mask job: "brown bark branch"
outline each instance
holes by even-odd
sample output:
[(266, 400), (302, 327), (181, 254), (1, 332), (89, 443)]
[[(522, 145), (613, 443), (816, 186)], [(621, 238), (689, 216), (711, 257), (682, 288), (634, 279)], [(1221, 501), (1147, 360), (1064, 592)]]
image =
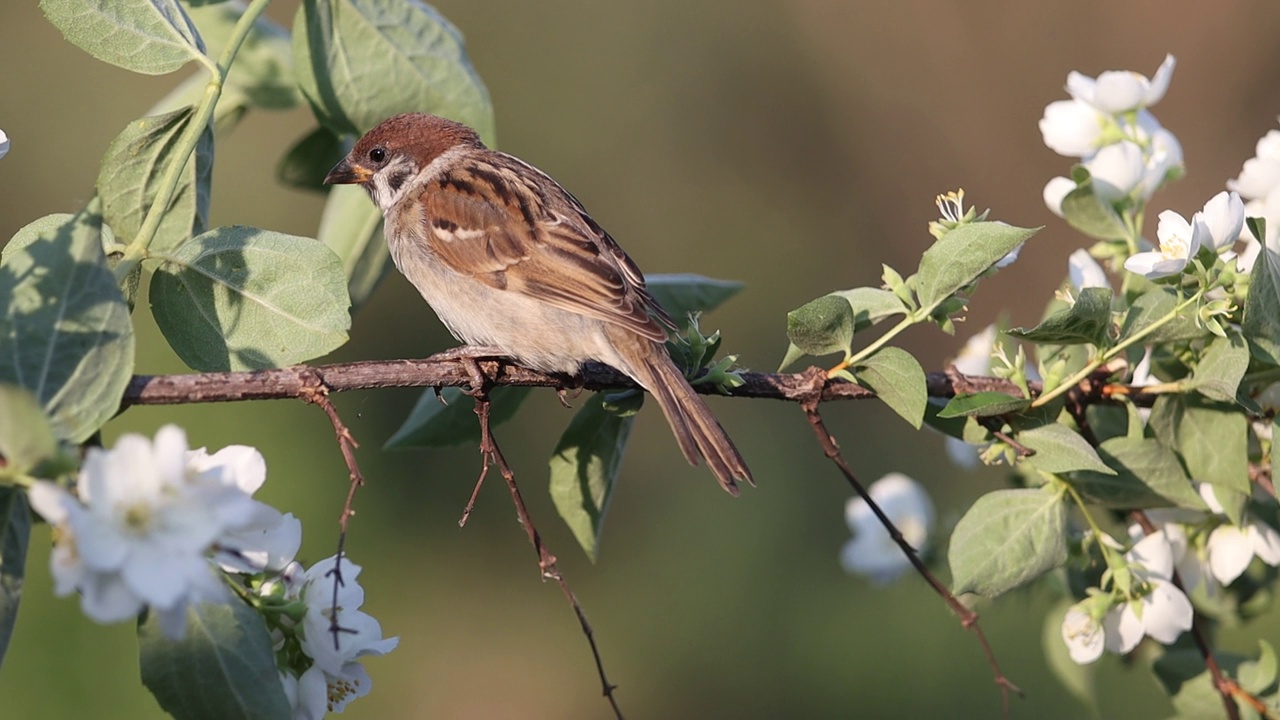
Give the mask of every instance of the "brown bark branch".
[[(160, 375), (135, 375), (125, 391), (121, 408), (137, 405), (161, 405), (294, 398), (302, 397), (317, 379), (328, 393), (379, 388), (469, 386), (474, 382), (465, 362), (457, 359), (435, 360), (430, 359), (365, 361), (316, 366), (295, 366), (268, 370)], [(800, 401), (811, 391), (806, 374), (742, 372), (743, 385), (728, 392), (727, 396)], [(505, 360), (483, 360), (478, 364), (493, 385), (565, 387), (566, 377), (527, 369)], [(631, 379), (610, 367), (590, 362), (582, 369), (577, 387), (591, 391), (637, 387)], [(833, 380), (822, 389), (821, 401), (875, 398), (871, 391), (852, 383)], [(989, 390), (1021, 395), (1020, 390), (1010, 382), (995, 378), (966, 377), (963, 393)], [(956, 394), (952, 376), (938, 372), (926, 375), (929, 396), (948, 397)], [(693, 387), (703, 394), (720, 394), (717, 390), (699, 383)]]

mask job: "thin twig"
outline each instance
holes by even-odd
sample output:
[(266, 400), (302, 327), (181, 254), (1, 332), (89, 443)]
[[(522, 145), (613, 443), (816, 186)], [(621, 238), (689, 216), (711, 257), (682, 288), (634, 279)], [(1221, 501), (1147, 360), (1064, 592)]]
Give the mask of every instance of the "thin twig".
[(819, 412), (823, 386), (827, 381), (825, 371), (815, 368), (806, 373), (811, 389), (809, 396), (801, 401), (801, 405), (824, 453), (837, 467), (852, 487), (867, 503), (869, 507), (916, 570), (959, 618), (963, 627), (974, 632), (985, 654), (1002, 697), (1003, 715), (1007, 718), (1010, 713), (1009, 696), (1011, 692), (1023, 696), (1022, 691), (1005, 676), (985, 635), (978, 623), (979, 615), (963, 605), (930, 571), (914, 549), (883, 511), (869, 495), (854, 474), (843, 457), (837, 442), (826, 428)]
[(355, 450), (358, 446), (349, 429), (341, 419), (336, 409), (328, 398), (328, 391), (321, 374), (315, 373), (303, 387), (299, 397), (309, 404), (317, 405), (326, 413), (333, 427), (341, 453), (349, 472), (350, 486), (339, 519), (339, 533), (334, 565), (330, 573), (333, 577), (333, 588), (329, 630), (333, 636), (335, 652), (340, 649), (340, 634), (345, 633), (355, 633), (353, 629), (341, 627), (338, 622), (339, 614), (339, 592), (344, 583), (341, 571), (341, 562), (345, 555), (345, 544), (350, 517), (354, 516), (353, 502), (356, 490), (364, 485), (365, 481), (355, 458)]
[(602, 686), (602, 694), (608, 701), (617, 719), (622, 720), (623, 716), (614, 693), (617, 686), (609, 682), (595, 638), (594, 633), (578, 600), (557, 566), (557, 560), (542, 541), (525, 504), (512, 471), (492, 434), (490, 420), (490, 404), (487, 386), (474, 388), (475, 412), (479, 419), (481, 434), (480, 450), (482, 455), (482, 468), (480, 477), (463, 517), (464, 523), (491, 463), (496, 466), (507, 484), (519, 519), (537, 556), (540, 573), (544, 579), (552, 579), (557, 583), (580, 623), (581, 629), (589, 644)]
[[(1232, 679), (1223, 672), (1216, 658), (1204, 627), (1204, 618), (1197, 612), (1193, 612), (1191, 632), (1195, 643), (1210, 674), (1214, 688), (1220, 694), (1228, 720), (1240, 720), (1239, 708), (1232, 697), (1239, 695), (1256, 708), (1261, 706), (1264, 718), (1268, 716), (1264, 704), (1242, 688)], [(1147, 536), (1154, 533), (1158, 530), (1145, 513), (1140, 510), (1134, 510), (1131, 516)], [(1179, 574), (1175, 568), (1171, 578), (1174, 585), (1185, 594), (1186, 589)]]

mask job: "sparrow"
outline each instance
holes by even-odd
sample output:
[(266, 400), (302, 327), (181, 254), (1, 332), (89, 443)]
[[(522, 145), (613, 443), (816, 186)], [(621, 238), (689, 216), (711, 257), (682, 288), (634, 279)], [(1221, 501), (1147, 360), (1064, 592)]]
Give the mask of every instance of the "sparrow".
[(647, 290), (641, 270), (575, 198), (548, 175), (514, 156), (488, 149), (470, 127), (433, 115), (411, 112), (387, 119), (362, 137), (324, 179), (325, 184), (360, 184), (384, 214), (384, 233), (394, 265), (411, 282), (470, 357), (505, 356), (531, 368), (550, 373), (576, 374), (586, 360), (606, 363), (627, 375), (657, 400), (686, 459), (695, 466), (703, 457), (723, 488), (737, 496), (737, 480), (754, 484), (743, 458), (707, 406), (674, 363), (663, 345), (676, 326)]

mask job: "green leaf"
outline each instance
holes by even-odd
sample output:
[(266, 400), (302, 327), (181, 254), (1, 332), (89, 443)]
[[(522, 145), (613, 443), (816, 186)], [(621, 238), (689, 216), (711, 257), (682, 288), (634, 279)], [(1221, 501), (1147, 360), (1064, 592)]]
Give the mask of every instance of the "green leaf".
[(792, 344), (805, 353), (817, 356), (838, 352), (849, 353), (852, 341), (856, 319), (848, 300), (833, 294), (818, 298), (787, 314), (787, 335)]
[(127, 305), (103, 256), (103, 235), (109, 233), (98, 215), (89, 209), (74, 216), (43, 217), (20, 230), (6, 249), (0, 269), (0, 348), (0, 380), (30, 389), (53, 424), (55, 435), (73, 442), (84, 441), (114, 415), (133, 370), (135, 340)]
[(1239, 333), (1229, 330), (1226, 337), (1217, 337), (1209, 344), (1201, 358), (1192, 377), (1192, 386), (1208, 398), (1226, 403), (1234, 403), (1239, 385), (1249, 365), (1250, 357), (1248, 347)]
[(1244, 662), (1240, 668), (1237, 676), (1242, 687), (1247, 691), (1256, 695), (1269, 695), (1274, 692), (1277, 681), (1277, 656), (1271, 645), (1267, 641), (1259, 639), (1259, 659), (1254, 662)]
[(842, 351), (847, 354), (850, 350), (853, 335), (891, 316), (907, 314), (908, 309), (894, 293), (879, 288), (862, 287), (830, 293), (788, 313), (788, 335), (791, 341), (787, 354), (779, 368), (785, 368), (806, 354), (821, 355)]
[(932, 308), (976, 280), (996, 263), (1040, 230), (1020, 228), (996, 222), (974, 222), (959, 226), (946, 234), (923, 254), (916, 279), (916, 291), (922, 308)]
[[(345, 155), (350, 147), (326, 127), (317, 127), (294, 144), (281, 159), (276, 168), (277, 179), (284, 185), (300, 189), (327, 192), (328, 188), (323, 184), (324, 177)], [(354, 186), (366, 203), (369, 197), (361, 187)], [(383, 217), (374, 205), (368, 204), (374, 208), (379, 220)], [(348, 186), (335, 186), (334, 191)]]
[(1280, 256), (1264, 244), (1251, 270), (1248, 294), (1246, 298), (1241, 326), (1242, 331), (1255, 352), (1272, 364), (1280, 364)]
[(1032, 329), (1015, 329), (1008, 331), (1009, 335), (1036, 343), (1059, 344), (1072, 344), (1087, 343), (1099, 346), (1108, 345), (1111, 322), (1111, 302), (1112, 294), (1110, 288), (1086, 288), (1081, 291), (1075, 303), (1068, 307), (1055, 313)]
[(47, 18), (68, 40), (100, 60), (134, 72), (153, 75), (165, 74), (176, 70), (204, 53), (204, 45), (195, 26), (177, 0), (41, 0), (40, 6)]
[(1128, 232), (1123, 221), (1111, 205), (1094, 194), (1092, 182), (1085, 171), (1085, 177), (1076, 181), (1085, 183), (1068, 194), (1063, 200), (1061, 208), (1062, 214), (1070, 225), (1088, 236), (1103, 240), (1125, 240), (1128, 236)]
[[(448, 387), (441, 390), (441, 398), (437, 398), (434, 389), (429, 389), (422, 393), (415, 406), (401, 426), (385, 444), (384, 449), (439, 447), (478, 443), (480, 439), (479, 426), (474, 411), (474, 403), (457, 387)], [(490, 391), (491, 409), (490, 424), (496, 426), (512, 418), (533, 389), (529, 387), (497, 386)]]
[(1030, 405), (1030, 400), (994, 391), (986, 391), (964, 395), (958, 395), (949, 400), (945, 407), (937, 413), (939, 418), (952, 418), (969, 416), (980, 417), (1000, 416), (1021, 411)]
[(592, 562), (598, 560), (600, 533), (635, 415), (619, 416), (605, 409), (602, 394), (595, 394), (577, 413), (563, 434), (550, 460), (550, 494), (558, 511)]
[(20, 487), (0, 487), (0, 665), (2, 665), (13, 631), (19, 606), (25, 573), (25, 563), (28, 550), (31, 525), (31, 517), (25, 492)]
[[(1124, 339), (1144, 330), (1174, 311), (1179, 302), (1174, 292), (1166, 287), (1158, 286), (1149, 290), (1134, 300), (1126, 317), (1120, 333), (1120, 338)], [(1182, 312), (1144, 338), (1143, 343), (1156, 344), (1202, 338), (1210, 333), (1198, 325), (1193, 314), (1194, 308)]]
[(681, 329), (688, 327), (690, 313), (711, 311), (741, 291), (745, 284), (739, 281), (717, 279), (695, 274), (657, 274), (646, 276), (646, 288)]
[(1045, 472), (1057, 474), (1079, 470), (1088, 470), (1106, 474), (1116, 474), (1102, 460), (1095, 449), (1080, 435), (1064, 425), (1052, 422), (1017, 432), (1017, 440), (1026, 447), (1035, 451), (1034, 455), (1025, 458), (1025, 462)]
[(361, 135), (388, 117), (403, 112), (428, 112), (460, 122), (475, 129), (487, 144), (494, 145), (494, 119), (489, 94), (468, 58), (461, 33), (434, 9), (424, 3), (399, 0), (304, 0), (294, 20), (293, 49), (299, 88), (307, 98), (320, 122), (337, 134)]
[(7, 383), (0, 383), (0, 455), (3, 459), (0, 469), (0, 476), (6, 471), (24, 473), (57, 452), (56, 440), (51, 426), (34, 395), (25, 388)]
[[(218, 105), (222, 105), (231, 95), (253, 107), (274, 110), (287, 109), (296, 106), (303, 99), (295, 81), (290, 33), (265, 15), (260, 15), (238, 50)], [(198, 3), (184, 0), (188, 6), (188, 13), (201, 32), (211, 57), (219, 57), (247, 6), (242, 2)], [(201, 90), (207, 82), (207, 74), (201, 73)]]
[(906, 351), (895, 347), (884, 347), (858, 364), (854, 374), (859, 383), (872, 390), (885, 403), (918, 430), (922, 422), (928, 398), (924, 370), (916, 359)]
[(247, 604), (234, 599), (228, 604), (203, 603), (188, 609), (186, 635), (181, 641), (170, 640), (161, 632), (156, 612), (138, 627), (141, 676), (144, 684), (166, 712), (181, 720), (221, 720), (227, 718), (274, 720), (291, 717), (290, 707), (279, 678), (271, 637), (261, 616)]
[(948, 556), (955, 593), (974, 593), (989, 597), (995, 597), (1023, 584), (1064, 563), (1068, 557), (1065, 536), (1066, 508), (1058, 494), (1047, 489), (1010, 489), (995, 491), (980, 497), (958, 523), (952, 535)]
[(1248, 470), (1248, 421), (1234, 404), (1216, 403), (1188, 394), (1164, 394), (1159, 397), (1153, 406), (1148, 421), (1148, 426), (1164, 444), (1177, 450), (1193, 479), (1228, 489), (1238, 494), (1248, 495), (1251, 491)]
[[(130, 242), (137, 234), (154, 202), (170, 163), (175, 161), (180, 140), (192, 120), (193, 108), (189, 107), (169, 113), (135, 120), (112, 142), (102, 160), (96, 188), (102, 200), (104, 221), (126, 242)], [(192, 157), (186, 160), (177, 186), (149, 248), (150, 252), (166, 252), (203, 231), (207, 225), (213, 156), (213, 128), (207, 128), (202, 134)]]
[(1171, 505), (1202, 510), (1206, 507), (1173, 451), (1156, 439), (1150, 438), (1116, 437), (1103, 442), (1098, 448), (1099, 457), (1115, 472), (1108, 474), (1086, 471), (1071, 474), (1070, 482), (1087, 500), (1105, 507), (1118, 508), (1142, 508), (1163, 507)]
[(311, 239), (242, 226), (220, 227), (192, 239), (160, 258), (164, 261), (152, 278), (150, 296), (156, 322), (175, 351), (190, 367), (202, 371), (244, 370), (286, 366), (322, 355), (345, 343), (350, 322), (345, 279), (338, 258), (322, 244)]
[(341, 260), (353, 309), (367, 301), (391, 267), (389, 249), (382, 236), (383, 217), (378, 207), (370, 202), (367, 193), (357, 185), (338, 185), (331, 190), (321, 216), (317, 239), (332, 250)]

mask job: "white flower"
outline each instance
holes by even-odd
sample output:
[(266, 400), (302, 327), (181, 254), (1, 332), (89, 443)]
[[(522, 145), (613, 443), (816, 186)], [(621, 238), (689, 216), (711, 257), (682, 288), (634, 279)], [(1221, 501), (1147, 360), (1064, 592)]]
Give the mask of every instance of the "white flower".
[(1140, 585), (1141, 596), (1121, 603), (1110, 610), (1102, 620), (1102, 627), (1106, 631), (1106, 649), (1124, 655), (1137, 646), (1145, 634), (1158, 642), (1169, 644), (1192, 625), (1192, 605), (1185, 594), (1172, 583), (1175, 558), (1175, 545), (1162, 529), (1139, 540), (1125, 556), (1132, 570), (1135, 585)]
[(1055, 152), (1068, 157), (1085, 157), (1095, 152), (1102, 144), (1103, 129), (1110, 120), (1107, 116), (1088, 104), (1077, 100), (1059, 100), (1047, 105), (1039, 125), (1045, 145)]
[(1102, 621), (1106, 649), (1125, 655), (1136, 647), (1144, 635), (1167, 645), (1175, 641), (1182, 632), (1192, 628), (1193, 609), (1187, 596), (1171, 582), (1175, 559), (1175, 547), (1164, 531), (1157, 531), (1140, 540), (1124, 557), (1131, 567), (1136, 591), (1143, 593), (1139, 597), (1126, 599), (1108, 611)]
[[(281, 679), (296, 719), (320, 718), (326, 711), (341, 712), (347, 703), (369, 693), (372, 682), (358, 658), (385, 655), (397, 646), (398, 638), (383, 638), (379, 622), (359, 609), (364, 599), (364, 591), (357, 581), (361, 568), (345, 559), (341, 566), (342, 583), (338, 588), (335, 617), (333, 591), (335, 579), (332, 575), (336, 562), (336, 556), (321, 561), (304, 573), (300, 565), (294, 562), (285, 568), (278, 579), (263, 586), (260, 592), (265, 596), (275, 594), (283, 584), (283, 598), (303, 601), (307, 608), (299, 629), (298, 643), (302, 651), (311, 661), (310, 668), (282, 668)], [(342, 630), (335, 635), (332, 628), (335, 624)]]
[(1216, 252), (1228, 249), (1234, 245), (1244, 226), (1244, 206), (1239, 195), (1234, 192), (1223, 191), (1217, 194), (1206, 203), (1202, 211), (1202, 216), (1207, 232), (1206, 244), (1211, 245)]
[(1047, 183), (1043, 191), (1043, 199), (1049, 210), (1059, 217), (1063, 217), (1062, 203), (1068, 195), (1077, 188), (1077, 184), (1069, 178), (1060, 176), (1052, 179)]
[(185, 630), (187, 607), (192, 604), (226, 600), (227, 591), (214, 572), (208, 556), (218, 539), (260, 524), (273, 513), (279, 525), (279, 513), (251, 499), (233, 480), (237, 472), (227, 464), (237, 452), (208, 456), (201, 451), (188, 452), (185, 432), (171, 425), (160, 428), (153, 441), (139, 435), (123, 435), (112, 450), (90, 449), (80, 473), (75, 494), (44, 480), (34, 484), (30, 494), (33, 507), (56, 527), (56, 545), (50, 561), (57, 594), (66, 595), (79, 589), (84, 613), (98, 622), (115, 622), (135, 617), (145, 606), (153, 609), (165, 634), (178, 639)]
[(0, 130), (0, 158), (3, 158), (9, 151), (11, 143), (8, 137), (3, 130)]
[[(887, 583), (911, 567), (910, 562), (862, 497), (849, 499), (846, 508), (846, 521), (854, 536), (844, 547), (841, 556), (842, 565), (847, 572), (865, 575), (877, 583)], [(907, 543), (917, 550), (923, 549), (928, 540), (934, 517), (933, 505), (923, 487), (902, 473), (890, 473), (871, 485), (867, 491), (872, 499), (899, 530)]]
[(1088, 288), (1111, 288), (1110, 283), (1104, 270), (1090, 254), (1086, 249), (1078, 249), (1071, 254), (1068, 259), (1068, 270), (1069, 282), (1076, 292)]
[(1227, 183), (1229, 189), (1237, 192), (1243, 197), (1250, 200), (1263, 198), (1280, 184), (1280, 130), (1271, 130), (1257, 142), (1255, 156), (1245, 162), (1239, 176)]
[(1071, 659), (1078, 664), (1088, 664), (1097, 660), (1101, 655), (1105, 646), (1105, 633), (1101, 624), (1078, 605), (1068, 610), (1062, 622), (1061, 633), (1064, 642), (1068, 648)]
[(1105, 114), (1118, 114), (1153, 106), (1161, 100), (1167, 91), (1176, 62), (1172, 55), (1168, 55), (1151, 79), (1132, 71), (1105, 71), (1095, 79), (1074, 71), (1068, 75), (1067, 90), (1074, 99), (1088, 104)]
[[(978, 333), (971, 336), (952, 363), (961, 374), (973, 376), (984, 376), (990, 373), (992, 356), (997, 332), (996, 324), (991, 324)], [(972, 470), (980, 464), (980, 448), (948, 435), (944, 440), (946, 453), (953, 463), (964, 470)]]
[(1189, 222), (1179, 214), (1170, 209), (1160, 213), (1157, 234), (1159, 242), (1159, 250), (1138, 253), (1128, 258), (1124, 265), (1127, 270), (1151, 279), (1163, 277), (1180, 273), (1198, 251), (1207, 232), (1202, 216), (1198, 213)]
[(1146, 176), (1147, 167), (1142, 148), (1136, 143), (1128, 140), (1124, 140), (1104, 147), (1083, 163), (1089, 171), (1093, 181), (1094, 194), (1103, 201), (1113, 203), (1127, 198)]
[[(1255, 555), (1265, 563), (1274, 567), (1280, 565), (1280, 533), (1270, 526), (1246, 514), (1239, 527), (1225, 521), (1212, 530), (1205, 544), (1207, 566), (1214, 579), (1225, 586), (1237, 579), (1248, 567)], [(1222, 515), (1224, 511), (1213, 490), (1213, 486), (1207, 483), (1201, 483), (1198, 488), (1201, 496), (1214, 514)]]

